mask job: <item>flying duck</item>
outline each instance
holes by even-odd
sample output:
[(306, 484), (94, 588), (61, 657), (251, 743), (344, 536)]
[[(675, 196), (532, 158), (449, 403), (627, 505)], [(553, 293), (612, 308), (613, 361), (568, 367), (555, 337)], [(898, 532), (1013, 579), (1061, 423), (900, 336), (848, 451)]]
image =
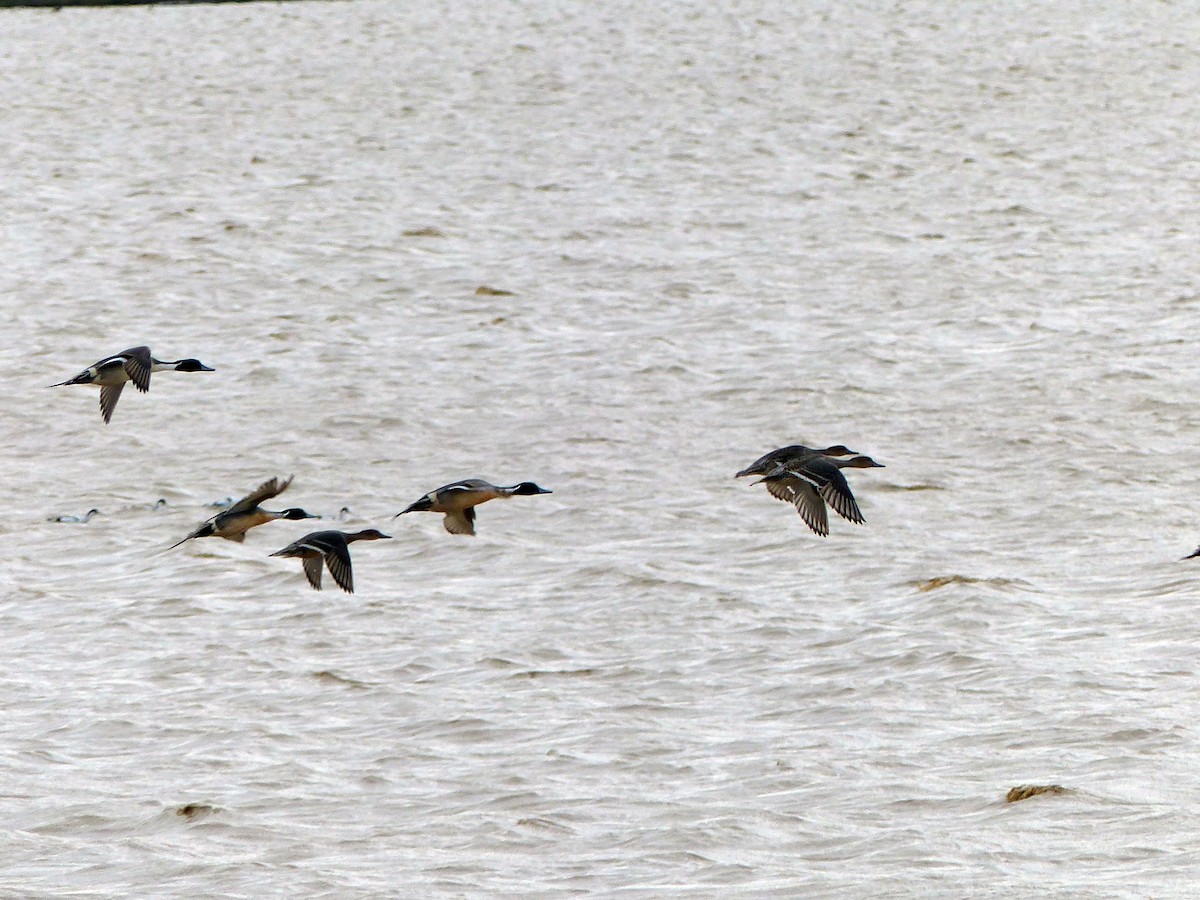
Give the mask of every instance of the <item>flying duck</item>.
[(857, 453), (842, 445), (836, 445), (822, 449), (811, 448), (803, 445), (790, 445), (767, 453), (737, 473), (735, 477), (743, 477), (749, 475), (764, 475), (781, 466), (786, 466), (794, 462), (806, 459), (814, 454), (834, 458), (853, 456)]
[(432, 511), (444, 514), (444, 527), (450, 534), (474, 535), (475, 506), (493, 499), (524, 495), (546, 494), (553, 492), (529, 481), (506, 487), (496, 486), (482, 479), (466, 479), (442, 486), (427, 494), (393, 517), (416, 511)]
[(255, 490), (210, 519), (189, 535), (167, 549), (172, 549), (191, 539), (214, 536), (237, 542), (243, 542), (247, 531), (252, 528), (279, 519), (295, 520), (320, 517), (308, 513), (300, 508), (290, 508), (280, 511), (263, 510), (259, 504), (284, 492), (292, 482), (294, 475), (280, 482), (276, 477), (266, 481)]
[(215, 370), (192, 358), (169, 361), (164, 361), (153, 358), (147, 346), (138, 346), (98, 361), (73, 378), (50, 386), (59, 386), (81, 384), (100, 386), (100, 407), (105, 424), (109, 422), (125, 384), (132, 381), (136, 389), (148, 393), (151, 374), (158, 371), (198, 372)]
[(391, 537), (375, 529), (368, 529), (353, 533), (346, 533), (334, 530), (313, 532), (275, 552), (270, 556), (298, 558), (302, 559), (304, 572), (313, 589), (321, 590), (322, 564), (327, 566), (334, 580), (341, 589), (349, 594), (354, 592), (351, 560), (348, 545), (359, 540), (372, 540), (387, 539)]
[(754, 483), (763, 483), (771, 495), (793, 505), (801, 517), (813, 532), (823, 537), (828, 535), (829, 530), (826, 502), (842, 517), (856, 525), (866, 522), (840, 469), (884, 467), (868, 456), (854, 454), (841, 445), (823, 450), (815, 450), (797, 445), (778, 450), (764, 456), (736, 476), (755, 474), (764, 476)]

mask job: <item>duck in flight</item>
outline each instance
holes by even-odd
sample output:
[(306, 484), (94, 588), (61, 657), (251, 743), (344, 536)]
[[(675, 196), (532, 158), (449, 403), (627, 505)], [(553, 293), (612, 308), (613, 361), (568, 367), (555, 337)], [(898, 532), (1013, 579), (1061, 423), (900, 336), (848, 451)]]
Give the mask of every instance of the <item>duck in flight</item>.
[(742, 477), (750, 475), (766, 475), (780, 467), (785, 467), (793, 463), (803, 461), (814, 455), (818, 455), (833, 458), (850, 457), (858, 454), (843, 445), (835, 445), (822, 449), (811, 448), (803, 445), (790, 445), (767, 453), (737, 473), (735, 477)]
[(346, 533), (334, 530), (313, 532), (269, 555), (276, 557), (300, 558), (308, 581), (314, 590), (321, 590), (322, 566), (326, 566), (338, 586), (347, 593), (354, 593), (352, 566), (348, 545), (358, 540), (370, 540), (389, 539), (391, 537), (375, 529), (368, 529), (353, 533)]
[(158, 371), (200, 372), (201, 371), (215, 371), (194, 358), (166, 361), (155, 359), (147, 346), (137, 346), (100, 360), (71, 379), (50, 386), (59, 386), (81, 384), (100, 386), (100, 407), (105, 424), (109, 423), (118, 400), (126, 383), (132, 382), (137, 390), (148, 393), (151, 374)]
[(279, 495), (287, 489), (292, 482), (294, 475), (282, 481), (274, 477), (262, 484), (255, 490), (208, 520), (189, 535), (167, 549), (173, 549), (192, 539), (213, 536), (242, 543), (248, 530), (271, 521), (282, 519), (295, 520), (320, 517), (308, 513), (300, 508), (290, 508), (280, 511), (263, 510), (260, 504)]
[(496, 486), (482, 479), (467, 479), (448, 484), (433, 490), (397, 514), (393, 519), (410, 512), (431, 511), (444, 514), (443, 526), (450, 534), (475, 535), (475, 507), (490, 500), (522, 495), (546, 494), (553, 492), (529, 481), (506, 487)]
[(842, 445), (821, 449), (792, 445), (767, 454), (734, 476), (763, 475), (755, 484), (764, 484), (771, 495), (793, 505), (803, 520), (813, 532), (824, 538), (829, 532), (826, 502), (844, 519), (856, 524), (864, 524), (864, 519), (847, 481), (840, 470), (844, 468), (867, 468), (884, 466), (868, 456), (857, 454)]

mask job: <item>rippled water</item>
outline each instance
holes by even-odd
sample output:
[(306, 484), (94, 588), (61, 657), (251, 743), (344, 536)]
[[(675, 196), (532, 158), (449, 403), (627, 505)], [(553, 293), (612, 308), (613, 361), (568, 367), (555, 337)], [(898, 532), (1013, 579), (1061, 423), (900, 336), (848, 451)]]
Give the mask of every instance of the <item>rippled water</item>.
[[(1195, 426), (1200, 22), (1186, 5), (839, 3), (407, 4), (364, 2), (5, 12), (0, 49), (4, 346), (0, 625), (6, 708), (0, 724), (0, 894), (13, 897), (224, 896), (1188, 897), (1200, 877), (1197, 562), (1178, 562), (1198, 541)], [(226, 498), (295, 472), (282, 502), (394, 533), (395, 540), (354, 546), (356, 595), (310, 591), (295, 561), (268, 558), (312, 523), (267, 524), (240, 545), (210, 539), (165, 552)], [(795, 441), (850, 444), (888, 467), (848, 473), (868, 524), (835, 521), (824, 541), (766, 492), (730, 476), (767, 449)], [(214, 374), (157, 374), (148, 396), (128, 390), (106, 428), (89, 387), (45, 389), (108, 353), (145, 341), (162, 357), (199, 356)], [(430, 488), (463, 476), (539, 481), (555, 493), (481, 507), (477, 539), (447, 536), (435, 515), (388, 518)], [(1028, 783), (1069, 789), (1006, 805), (1008, 789)], [(86, 525), (47, 521), (96, 507)]]

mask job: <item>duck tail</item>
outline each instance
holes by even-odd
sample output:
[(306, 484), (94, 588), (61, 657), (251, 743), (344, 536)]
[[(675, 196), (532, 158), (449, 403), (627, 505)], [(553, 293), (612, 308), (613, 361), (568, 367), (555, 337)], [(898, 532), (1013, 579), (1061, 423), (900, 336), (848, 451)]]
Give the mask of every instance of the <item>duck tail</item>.
[(421, 511), (427, 511), (431, 510), (433, 504), (431, 499), (427, 497), (423, 497), (392, 517), (394, 519), (407, 513)]

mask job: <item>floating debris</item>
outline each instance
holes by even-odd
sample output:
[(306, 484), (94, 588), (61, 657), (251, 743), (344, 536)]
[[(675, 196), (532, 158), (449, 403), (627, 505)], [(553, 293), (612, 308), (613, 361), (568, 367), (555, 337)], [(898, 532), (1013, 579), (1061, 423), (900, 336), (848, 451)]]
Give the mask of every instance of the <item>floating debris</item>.
[(1005, 801), (1009, 803), (1015, 803), (1040, 794), (1063, 794), (1072, 793), (1071, 789), (1058, 785), (1020, 785), (1012, 788), (1006, 793)]
[(324, 670), (313, 673), (313, 677), (320, 681), (332, 684), (337, 684), (359, 689), (366, 688), (370, 686), (364, 682), (345, 676), (329, 670)]
[(909, 585), (916, 588), (918, 592), (929, 592), (950, 585), (973, 585), (978, 584), (1001, 588), (1025, 585), (1021, 579), (993, 578), (980, 578), (958, 575), (940, 576), (928, 579), (909, 582)]
[(219, 812), (218, 808), (208, 804), (200, 803), (187, 803), (175, 808), (176, 815), (191, 821)]
[(402, 236), (407, 237), (418, 237), (445, 238), (446, 234), (438, 228), (430, 226), (406, 230), (402, 232)]
[(475, 295), (484, 296), (515, 296), (514, 292), (485, 285), (481, 285), (474, 290)]

